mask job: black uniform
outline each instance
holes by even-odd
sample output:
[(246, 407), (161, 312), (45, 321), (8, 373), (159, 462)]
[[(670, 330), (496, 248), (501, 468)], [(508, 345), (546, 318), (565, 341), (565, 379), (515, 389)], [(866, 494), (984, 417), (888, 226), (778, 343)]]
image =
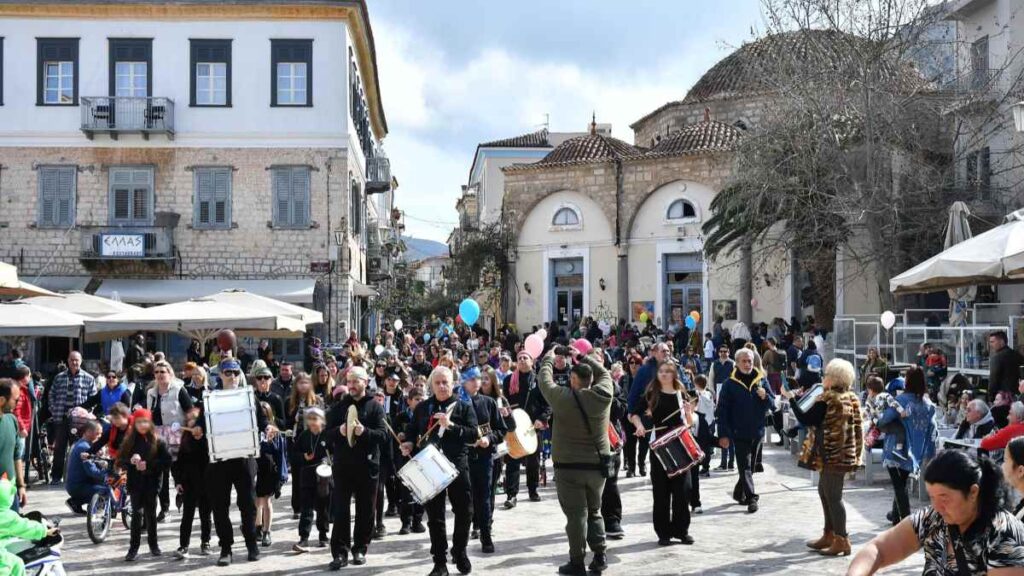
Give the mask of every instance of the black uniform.
[[(413, 442), (415, 446), (428, 429), (436, 414), (446, 412), (454, 402), (455, 406), (450, 417), (451, 425), (440, 438), (438, 427), (431, 431), (425, 443), (433, 443), (457, 469), (459, 475), (444, 491), (425, 504), (431, 543), (430, 551), (436, 564), (446, 564), (448, 547), (445, 518), (445, 491), (454, 509), (455, 524), (452, 541), (452, 556), (457, 559), (465, 556), (472, 516), (472, 501), (466, 444), (477, 439), (477, 421), (473, 408), (453, 396), (443, 402), (433, 398), (421, 402), (417, 407), (405, 434), (406, 441)], [(535, 395), (540, 396), (539, 390)]]
[(190, 433), (183, 434), (177, 458), (172, 467), (173, 476), (183, 488), (182, 497), (182, 514), (179, 537), (179, 546), (188, 549), (191, 540), (194, 517), (198, 509), (201, 527), (201, 544), (208, 544), (211, 538), (211, 508), (205, 484), (206, 470), (209, 463), (208, 446), (206, 440), (196, 440)]
[[(605, 532), (614, 536), (621, 533), (622, 504), (617, 482), (619, 472), (622, 467), (622, 444), (613, 452), (612, 457), (615, 463), (615, 473), (613, 477), (607, 478), (602, 495), (602, 515), (604, 520)], [(624, 433), (621, 423), (622, 419), (627, 415), (628, 399), (624, 389), (617, 384), (613, 382), (613, 395), (610, 410), (610, 421), (621, 441)]]
[(284, 402), (280, 396), (272, 392), (263, 393), (256, 390), (255, 395), (257, 402), (265, 402), (270, 405), (274, 413), (276, 421), (275, 426), (282, 430), (286, 421), (286, 417), (284, 407)]
[[(215, 527), (222, 553), (230, 553), (234, 540), (234, 530), (229, 515), (231, 488), (235, 489), (237, 496), (237, 505), (241, 514), (241, 530), (249, 555), (259, 556), (259, 549), (256, 542), (255, 521), (255, 484), (257, 468), (255, 457), (239, 457), (209, 463), (206, 475), (208, 495), (213, 512)], [(254, 409), (258, 430), (265, 431), (270, 424), (263, 411)], [(205, 417), (197, 421), (204, 434), (207, 434)]]
[[(388, 434), (386, 440), (381, 446), (381, 470), (378, 485), (376, 507), (376, 525), (383, 528), (383, 518), (385, 514), (384, 501), (386, 495), (388, 504), (386, 511), (391, 517), (397, 514), (399, 502), (398, 489), (398, 480), (394, 463), (394, 453), (399, 450), (393, 438)], [(385, 393), (383, 411), (390, 425), (390, 418), (399, 413), (404, 407), (404, 400), (401, 390), (396, 388), (395, 393), (390, 395)]]
[[(373, 396), (365, 395), (358, 400), (347, 394), (329, 410), (327, 417), (327, 431), (333, 444), (334, 498), (334, 524), (331, 540), (331, 551), (334, 558), (344, 557), (351, 551), (365, 553), (371, 540), (373, 525), (377, 486), (380, 470), (381, 446), (387, 441), (388, 433), (384, 425), (384, 411)], [(350, 405), (356, 405), (359, 421), (365, 430), (361, 436), (355, 436), (354, 446), (349, 446), (347, 438), (340, 435), (340, 426), (346, 423)], [(354, 498), (356, 510), (354, 533), (350, 521), (351, 502)]]
[(301, 479), (299, 483), (301, 492), (299, 497), (300, 515), (298, 529), (300, 542), (308, 540), (315, 516), (320, 541), (326, 542), (328, 538), (330, 490), (322, 488), (315, 470), (330, 453), (329, 435), (324, 428), (318, 434), (306, 429), (297, 436), (291, 446), (290, 453), (291, 460), (299, 464), (293, 471), (293, 475)]
[[(530, 417), (531, 422), (540, 421), (546, 424), (551, 418), (551, 409), (537, 387), (535, 372), (524, 374), (519, 374), (519, 387), (516, 394), (512, 394), (510, 387), (515, 372), (506, 377), (503, 385), (509, 404), (524, 410)], [(510, 500), (517, 497), (520, 485), (519, 473), (522, 460), (526, 461), (527, 486), (531, 495), (535, 494), (539, 488), (540, 468), (540, 449), (521, 459), (507, 459), (506, 466), (506, 483), (505, 488), (506, 498)]]
[[(127, 471), (127, 486), (134, 509), (131, 522), (130, 542), (129, 553), (136, 552), (141, 544), (142, 519), (145, 519), (149, 546), (151, 550), (159, 550), (157, 532), (156, 511), (157, 497), (161, 487), (163, 476), (171, 465), (172, 459), (166, 443), (161, 438), (156, 438), (157, 446), (155, 451), (151, 449), (151, 443), (146, 437), (137, 436), (132, 452), (120, 451), (118, 455), (119, 466)], [(146, 470), (140, 472), (130, 460), (135, 454), (146, 462)]]
[[(423, 506), (414, 499), (411, 492), (403, 482), (397, 481), (399, 493), (400, 505), (400, 516), (403, 528), (412, 528), (419, 532), (423, 530), (421, 527), (424, 510)], [(392, 428), (397, 432), (406, 430), (412, 418), (412, 412), (406, 408), (401, 412), (391, 417)], [(402, 455), (401, 450), (394, 450), (394, 470), (400, 470), (409, 461), (408, 457)]]
[[(669, 478), (658, 457), (651, 457), (651, 481), (653, 492), (653, 520), (654, 528), (659, 540), (687, 537), (690, 523), (690, 474), (685, 473)], [(632, 413), (640, 416), (646, 428), (666, 426), (665, 430), (661, 431), (662, 435), (684, 424), (680, 401), (680, 396), (659, 391), (656, 406), (649, 417), (646, 413), (649, 408), (646, 396), (641, 396), (637, 402)]]
[(480, 531), (481, 544), (491, 545), (492, 511), (492, 485), (493, 459), (497, 444), (502, 441), (507, 430), (504, 420), (499, 413), (497, 403), (493, 398), (479, 393), (471, 398), (478, 427), (489, 426), (490, 430), (485, 436), (490, 443), (487, 448), (475, 447), (470, 448), (469, 467), (473, 496), (473, 526)]

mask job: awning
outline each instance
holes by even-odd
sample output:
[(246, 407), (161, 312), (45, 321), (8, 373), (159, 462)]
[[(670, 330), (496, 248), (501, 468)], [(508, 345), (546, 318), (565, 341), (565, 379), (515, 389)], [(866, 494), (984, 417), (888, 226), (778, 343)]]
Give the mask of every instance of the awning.
[(104, 280), (95, 295), (110, 298), (116, 293), (121, 301), (136, 304), (168, 304), (206, 296), (225, 290), (240, 289), (256, 294), (294, 304), (312, 304), (315, 285), (315, 280), (311, 279), (236, 280), (192, 279), (173, 279), (151, 280), (127, 279), (111, 279)]
[(54, 292), (84, 292), (91, 279), (89, 276), (41, 276), (37, 278), (25, 277), (38, 286)]
[(357, 280), (353, 279), (353, 296), (358, 297), (376, 297), (380, 295), (377, 290), (372, 287)]

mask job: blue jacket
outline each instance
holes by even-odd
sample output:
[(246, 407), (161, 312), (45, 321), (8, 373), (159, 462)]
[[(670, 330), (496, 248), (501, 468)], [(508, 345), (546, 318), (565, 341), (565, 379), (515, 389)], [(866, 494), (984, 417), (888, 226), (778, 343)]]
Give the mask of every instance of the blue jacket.
[(69, 494), (80, 493), (79, 488), (86, 488), (105, 483), (106, 473), (92, 460), (82, 461), (81, 454), (89, 452), (90, 445), (87, 440), (81, 439), (75, 444), (67, 461), (66, 489)]
[(628, 397), (628, 410), (632, 413), (638, 400), (643, 394), (649, 383), (655, 379), (657, 372), (657, 361), (653, 359), (649, 359), (638, 369), (630, 387)]
[(888, 467), (895, 467), (911, 472), (919, 471), (924, 462), (932, 458), (936, 451), (937, 429), (935, 421), (935, 406), (923, 400), (915, 394), (905, 392), (896, 397), (896, 402), (911, 414), (907, 417), (901, 419), (896, 409), (891, 407), (887, 408), (877, 423), (880, 429), (891, 423), (902, 421), (904, 433), (887, 433), (884, 438), (883, 451), (883, 464)]
[(281, 435), (276, 436), (273, 442), (266, 440), (265, 434), (261, 434), (260, 451), (261, 455), (270, 455), (276, 464), (279, 472), (279, 479), (282, 483), (287, 482), (289, 474), (287, 451), (287, 446), (285, 438)]
[[(724, 383), (719, 391), (718, 406), (718, 434), (720, 438), (751, 440), (763, 437), (765, 428), (765, 416), (773, 401), (773, 394), (763, 372), (755, 368), (749, 387), (743, 380), (738, 368), (735, 368), (728, 379)], [(763, 401), (757, 393), (757, 388), (763, 388), (767, 393)]]
[(110, 410), (115, 403), (120, 402), (128, 389), (126, 385), (122, 382), (112, 389), (105, 385), (100, 392), (100, 398), (103, 414), (106, 415), (110, 413)]

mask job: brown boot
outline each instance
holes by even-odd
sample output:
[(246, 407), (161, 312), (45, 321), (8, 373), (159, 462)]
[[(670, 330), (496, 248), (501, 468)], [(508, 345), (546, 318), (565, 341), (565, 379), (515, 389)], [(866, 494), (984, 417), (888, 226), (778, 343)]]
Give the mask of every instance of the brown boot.
[(815, 550), (824, 550), (830, 548), (835, 537), (834, 533), (830, 531), (824, 531), (822, 536), (816, 541), (810, 541), (806, 542), (806, 546)]
[(820, 550), (820, 554), (828, 556), (847, 556), (851, 554), (851, 545), (848, 537), (835, 536), (831, 546), (825, 550)]

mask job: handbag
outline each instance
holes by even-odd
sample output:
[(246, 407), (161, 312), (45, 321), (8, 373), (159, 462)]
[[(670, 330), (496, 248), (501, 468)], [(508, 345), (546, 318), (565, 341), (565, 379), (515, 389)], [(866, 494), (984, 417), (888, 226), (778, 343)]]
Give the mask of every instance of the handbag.
[[(594, 447), (599, 460), (599, 471), (604, 479), (614, 478), (617, 474), (618, 466), (610, 454), (602, 454), (596, 441)], [(575, 390), (571, 390), (575, 401), (581, 415), (583, 422), (588, 434), (593, 436), (589, 420)]]

